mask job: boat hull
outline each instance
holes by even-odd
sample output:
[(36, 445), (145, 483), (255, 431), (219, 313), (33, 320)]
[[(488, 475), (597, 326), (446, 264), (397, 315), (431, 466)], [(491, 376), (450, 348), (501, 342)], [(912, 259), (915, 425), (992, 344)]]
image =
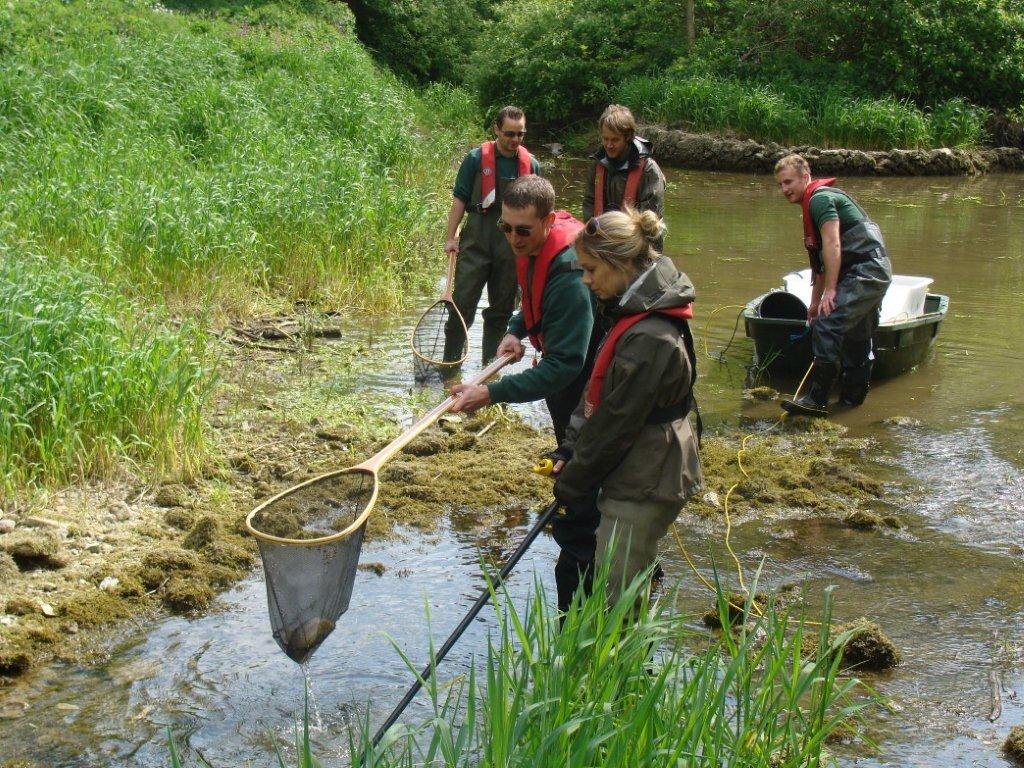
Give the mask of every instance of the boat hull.
[[(875, 361), (872, 378), (880, 379), (899, 375), (924, 362), (931, 352), (941, 324), (948, 311), (948, 297), (940, 294), (927, 294), (924, 313), (915, 318), (880, 324), (873, 337)], [(754, 364), (757, 369), (775, 375), (800, 377), (805, 373), (812, 360), (810, 329), (804, 320), (760, 317), (759, 308), (767, 293), (750, 302), (744, 312), (745, 334), (754, 342)]]

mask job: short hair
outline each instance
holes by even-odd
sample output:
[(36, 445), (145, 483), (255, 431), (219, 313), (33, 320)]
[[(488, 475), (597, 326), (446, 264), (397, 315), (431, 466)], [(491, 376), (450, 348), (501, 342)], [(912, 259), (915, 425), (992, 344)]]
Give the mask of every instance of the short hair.
[(653, 244), (663, 235), (665, 228), (663, 221), (652, 211), (639, 212), (628, 206), (624, 211), (612, 211), (591, 219), (577, 236), (575, 243), (578, 253), (584, 253), (623, 271), (632, 266), (642, 270), (648, 267), (659, 255)]
[(806, 159), (800, 154), (793, 153), (783, 157), (775, 164), (774, 171), (775, 176), (781, 172), (781, 171), (792, 168), (802, 175), (805, 173), (809, 175), (811, 172), (810, 166)]
[(512, 181), (505, 190), (502, 203), (515, 210), (523, 210), (532, 206), (538, 218), (544, 218), (553, 211), (555, 202), (555, 194), (554, 189), (548, 180), (538, 175), (531, 174), (519, 177)]
[(502, 108), (497, 114), (494, 124), (497, 128), (501, 129), (506, 119), (513, 120), (525, 119), (525, 115), (522, 109), (516, 106), (509, 105)]
[(633, 138), (636, 134), (637, 124), (634, 116), (628, 107), (617, 104), (612, 104), (605, 109), (598, 121), (599, 130), (606, 128), (629, 139)]

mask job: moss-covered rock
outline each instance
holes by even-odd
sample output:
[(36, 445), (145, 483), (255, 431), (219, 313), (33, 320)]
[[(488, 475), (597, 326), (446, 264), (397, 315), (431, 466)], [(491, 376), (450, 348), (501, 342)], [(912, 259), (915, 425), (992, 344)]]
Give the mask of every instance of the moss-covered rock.
[[(748, 594), (741, 592), (733, 592), (727, 596), (728, 624), (733, 627), (744, 617), (744, 611), (748, 601)], [(719, 629), (723, 627), (719, 603), (717, 602), (703, 614), (702, 619), (705, 625), (712, 628)], [(764, 594), (756, 593), (751, 601), (750, 614), (749, 618), (755, 618), (764, 611), (768, 603), (767, 598)]]
[(151, 568), (168, 573), (175, 571), (190, 571), (198, 567), (200, 558), (193, 552), (172, 546), (170, 547), (162, 547), (151, 551), (144, 556), (142, 563), (144, 568)]
[(201, 553), (206, 560), (215, 565), (222, 566), (238, 570), (248, 570), (255, 563), (255, 553), (240, 545), (227, 541), (214, 541), (203, 548)]
[(221, 538), (223, 533), (220, 521), (212, 515), (203, 515), (196, 521), (183, 541), (183, 545), (185, 549), (196, 551), (200, 550)]
[(1017, 725), (1012, 728), (1009, 733), (1003, 744), (1003, 749), (1006, 755), (1019, 766), (1024, 766), (1024, 725)]
[(154, 502), (157, 506), (164, 507), (183, 507), (190, 506), (192, 501), (191, 496), (187, 488), (179, 484), (170, 484), (162, 486), (158, 489), (154, 497)]
[(0, 551), (0, 585), (12, 579), (20, 573), (20, 571), (14, 558), (7, 551)]
[(843, 651), (843, 666), (860, 669), (875, 670), (888, 669), (899, 664), (901, 657), (895, 645), (877, 623), (862, 618), (858, 620), (836, 627), (834, 632), (837, 636), (847, 632), (852, 633)]
[(6, 600), (4, 608), (5, 613), (15, 616), (28, 616), (42, 613), (38, 601), (24, 597), (13, 597)]
[(67, 563), (67, 557), (63, 550), (61, 542), (56, 535), (48, 531), (18, 530), (0, 540), (0, 549), (10, 555), (21, 571), (45, 569), (52, 570), (63, 568)]
[(846, 526), (859, 530), (898, 529), (903, 528), (903, 523), (897, 516), (890, 514), (883, 515), (868, 510), (858, 509), (844, 517), (843, 521)]
[(195, 524), (196, 518), (196, 514), (193, 510), (179, 507), (168, 510), (164, 516), (164, 522), (168, 525), (174, 528), (185, 531), (189, 530)]
[(174, 576), (168, 582), (162, 594), (163, 602), (170, 611), (177, 613), (192, 613), (204, 609), (212, 602), (214, 595), (212, 590), (206, 582), (193, 578)]

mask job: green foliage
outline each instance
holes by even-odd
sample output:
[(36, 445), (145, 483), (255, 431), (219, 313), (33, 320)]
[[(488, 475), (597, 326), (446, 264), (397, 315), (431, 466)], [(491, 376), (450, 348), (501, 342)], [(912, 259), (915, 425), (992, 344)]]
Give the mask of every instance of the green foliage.
[(823, 89), (839, 84), (853, 88), (853, 97), (890, 96), (927, 105), (961, 96), (989, 108), (1007, 109), (1017, 104), (1024, 89), (1024, 11), (1017, 0), (917, 0), (895, 3), (890, 0), (835, 0), (827, 5), (806, 0), (712, 0), (699, 12), (700, 45), (697, 57), (717, 73), (778, 83), (788, 78), (817, 84)]
[(484, 107), (512, 103), (524, 108), (530, 121), (563, 125), (598, 111), (607, 104), (617, 83), (630, 76), (658, 71), (675, 58), (680, 40), (680, 29), (665, 20), (677, 18), (679, 4), (668, 0), (637, 3), (626, 0), (527, 0), (502, 4), (496, 22), (488, 28), (473, 59), (472, 78)]
[[(486, 661), (446, 693), (433, 677), (426, 683), (434, 714), (414, 733), (393, 732), (377, 752), (354, 746), (364, 768), (417, 765), (476, 766), (635, 766), (639, 768), (688, 764), (765, 767), (818, 765), (823, 758), (822, 744), (831, 732), (848, 727), (870, 700), (854, 701), (858, 680), (838, 678), (840, 654), (828, 652), (831, 647), (842, 647), (848, 637), (831, 642), (826, 632), (810, 631), (804, 621), (763, 606), (760, 618), (748, 602), (743, 622), (699, 653), (688, 650), (694, 639), (683, 616), (646, 598), (647, 573), (639, 577), (610, 609), (605, 600), (606, 573), (600, 573), (592, 596), (576, 601), (562, 623), (546, 601), (541, 584), (521, 609), (499, 594), (495, 637), (489, 641)], [(827, 593), (822, 623), (828, 627), (832, 600)], [(369, 744), (369, 722), (363, 725), (362, 744)], [(719, 594), (720, 609), (725, 610), (726, 595)]]
[(109, 472), (123, 459), (147, 465), (159, 473), (188, 473), (198, 468), (204, 448), (202, 407), (211, 390), (212, 376), (205, 364), (203, 337), (187, 325), (175, 330), (113, 296), (100, 280), (69, 267), (52, 265), (35, 256), (5, 248), (0, 253), (0, 368), (0, 489), (5, 495), (26, 484), (52, 484), (83, 476)]
[[(254, 293), (269, 292), (290, 298), (366, 304), (394, 302), (424, 279), (422, 268), (441, 234), (443, 171), (438, 170), (435, 141), (416, 130), (417, 99), (393, 78), (380, 72), (351, 33), (351, 15), (338, 3), (310, 0), (301, 3), (179, 2), (170, 12), (142, 2), (108, 0), (67, 5), (57, 0), (41, 0), (2, 11), (0, 74), (0, 129), (6, 138), (0, 168), (5, 187), (0, 216), (12, 242), (28, 242), (47, 255), (84, 264), (134, 294), (161, 292), (171, 301), (213, 301), (220, 311), (251, 306)], [(438, 121), (424, 126), (428, 133), (447, 131)]]
[(464, 80), (469, 56), (477, 41), (489, 3), (484, 0), (348, 0), (355, 17), (359, 36), (394, 72), (407, 79), (423, 84), (432, 81), (460, 83)]
[(668, 75), (659, 77), (636, 77), (624, 81), (614, 94), (614, 98), (631, 107), (640, 119), (684, 127), (696, 131), (726, 131), (743, 136), (789, 144), (816, 144), (822, 146), (880, 149), (952, 146), (974, 146), (984, 140), (987, 111), (970, 105), (961, 98), (939, 104), (930, 114), (907, 102), (889, 98), (854, 98), (837, 89), (823, 90), (793, 84), (776, 86), (704, 74), (678, 74), (674, 71)]

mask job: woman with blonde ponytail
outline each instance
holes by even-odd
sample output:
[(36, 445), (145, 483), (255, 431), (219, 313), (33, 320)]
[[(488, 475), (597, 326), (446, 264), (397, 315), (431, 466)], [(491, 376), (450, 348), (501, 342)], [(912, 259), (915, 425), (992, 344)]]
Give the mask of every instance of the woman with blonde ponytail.
[(697, 375), (689, 323), (695, 293), (690, 279), (654, 248), (665, 228), (655, 212), (627, 209), (592, 218), (578, 235), (575, 246), (585, 282), (614, 323), (601, 345), (587, 389), (569, 425), (566, 437), (555, 454), (556, 496), (569, 506), (597, 493), (601, 518), (597, 533), (597, 554), (610, 558), (609, 600), (656, 560), (658, 543), (703, 480), (698, 451), (699, 422), (692, 390)]

